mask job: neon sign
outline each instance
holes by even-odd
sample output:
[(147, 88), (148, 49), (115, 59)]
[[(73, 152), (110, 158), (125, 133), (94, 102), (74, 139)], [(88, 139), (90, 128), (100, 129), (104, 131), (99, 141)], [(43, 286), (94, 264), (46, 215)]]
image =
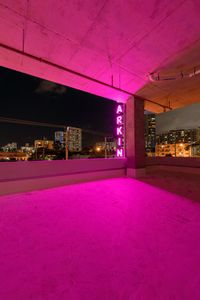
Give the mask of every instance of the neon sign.
[(123, 104), (119, 104), (117, 105), (116, 114), (116, 129), (117, 141), (116, 156), (119, 157), (124, 157), (125, 152), (124, 149), (124, 106)]

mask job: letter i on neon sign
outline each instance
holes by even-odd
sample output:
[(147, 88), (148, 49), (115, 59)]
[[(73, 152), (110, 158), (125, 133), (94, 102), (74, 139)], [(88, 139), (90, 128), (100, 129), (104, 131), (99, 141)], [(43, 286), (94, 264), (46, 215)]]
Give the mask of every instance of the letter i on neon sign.
[(117, 144), (119, 147), (122, 146), (122, 138), (120, 137), (118, 137), (117, 142)]

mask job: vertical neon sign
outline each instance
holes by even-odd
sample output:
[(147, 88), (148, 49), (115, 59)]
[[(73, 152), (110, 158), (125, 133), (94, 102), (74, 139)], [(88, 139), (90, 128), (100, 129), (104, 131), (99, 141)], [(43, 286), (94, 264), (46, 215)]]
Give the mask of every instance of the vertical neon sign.
[(117, 139), (116, 156), (119, 157), (124, 157), (125, 152), (124, 149), (124, 105), (120, 103), (121, 104), (117, 104), (116, 115), (116, 131)]

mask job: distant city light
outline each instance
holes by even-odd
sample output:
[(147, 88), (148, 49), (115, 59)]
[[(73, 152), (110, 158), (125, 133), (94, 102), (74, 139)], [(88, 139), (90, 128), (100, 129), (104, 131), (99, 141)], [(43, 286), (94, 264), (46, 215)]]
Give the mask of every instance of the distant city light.
[(99, 152), (101, 151), (101, 148), (100, 147), (96, 147), (96, 151)]

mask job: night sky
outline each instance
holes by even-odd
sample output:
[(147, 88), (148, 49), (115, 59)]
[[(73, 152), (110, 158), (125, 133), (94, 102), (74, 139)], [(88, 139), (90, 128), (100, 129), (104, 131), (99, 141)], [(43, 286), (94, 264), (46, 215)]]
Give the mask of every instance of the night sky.
[[(115, 102), (110, 100), (93, 95), (51, 82), (30, 76), (25, 74), (1, 67), (0, 70), (0, 98), (1, 96), (0, 117), (8, 117), (57, 124), (62, 124), (96, 131), (97, 132), (104, 132), (108, 135), (113, 135), (114, 131), (115, 113)], [(54, 132), (58, 129), (33, 126), (3, 123), (0, 122), (0, 146), (4, 145), (10, 142), (17, 142), (20, 147), (27, 142), (33, 144), (34, 139), (39, 139), (45, 137), (49, 139), (54, 139)], [(103, 139), (97, 136), (85, 135), (84, 145), (88, 145)]]

